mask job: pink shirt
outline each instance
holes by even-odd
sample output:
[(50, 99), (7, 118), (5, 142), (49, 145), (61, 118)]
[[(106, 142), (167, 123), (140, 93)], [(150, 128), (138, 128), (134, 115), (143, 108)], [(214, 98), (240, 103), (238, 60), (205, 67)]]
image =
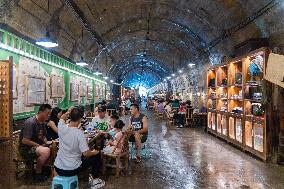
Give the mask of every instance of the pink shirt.
[(114, 143), (114, 149), (113, 153), (117, 154), (122, 153), (122, 150), (124, 142), (124, 136), (122, 131), (119, 131), (121, 132), (116, 133)]

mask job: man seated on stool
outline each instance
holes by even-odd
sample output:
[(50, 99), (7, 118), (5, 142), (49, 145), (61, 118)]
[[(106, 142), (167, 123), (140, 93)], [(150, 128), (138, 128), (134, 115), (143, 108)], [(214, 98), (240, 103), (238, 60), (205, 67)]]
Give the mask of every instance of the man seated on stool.
[(135, 104), (132, 104), (130, 108), (131, 115), (132, 115), (129, 120), (129, 124), (128, 129), (132, 130), (132, 133), (129, 139), (130, 142), (135, 142), (136, 144), (136, 162), (141, 162), (141, 149), (142, 143), (146, 142), (148, 134), (148, 120), (146, 115), (140, 113), (139, 109), (139, 105)]
[[(78, 129), (78, 127), (81, 123), (84, 113), (80, 108), (76, 108), (72, 107), (66, 113), (62, 115), (60, 120), (58, 124), (59, 146), (59, 150), (56, 157), (54, 165), (56, 171), (59, 176), (64, 176), (69, 177), (77, 175), (80, 171), (92, 167), (91, 172), (93, 179), (92, 178), (91, 189), (96, 189), (104, 186), (105, 182), (99, 178), (100, 174), (100, 157), (99, 151), (89, 149), (86, 138), (82, 130)], [(70, 123), (66, 124), (67, 117), (70, 116)]]
[(50, 156), (50, 150), (49, 148), (45, 146), (47, 141), (46, 136), (46, 122), (51, 112), (52, 107), (48, 104), (44, 104), (40, 106), (38, 113), (34, 116), (29, 118), (24, 122), (24, 126), (21, 131), (20, 135), (19, 146), (19, 150), (21, 155), (24, 160), (27, 160), (33, 162), (37, 157), (37, 162), (35, 174), (35, 179), (39, 181), (43, 181), (47, 179), (47, 177), (42, 174), (42, 169), (43, 167), (46, 163)]

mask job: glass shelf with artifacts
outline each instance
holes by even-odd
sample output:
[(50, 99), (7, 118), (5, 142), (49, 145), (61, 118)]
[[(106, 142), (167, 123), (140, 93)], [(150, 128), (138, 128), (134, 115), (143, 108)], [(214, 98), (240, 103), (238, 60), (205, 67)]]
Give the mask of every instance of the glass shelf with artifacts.
[(261, 48), (245, 55), (231, 60), (225, 65), (218, 66), (209, 69), (207, 74), (208, 98), (207, 104), (208, 110), (208, 132), (211, 132), (217, 135), (247, 151), (265, 160), (267, 156), (266, 147), (266, 137), (265, 133), (266, 129), (266, 119), (267, 111), (262, 104), (263, 100), (263, 77), (268, 55), (270, 51), (265, 48)]

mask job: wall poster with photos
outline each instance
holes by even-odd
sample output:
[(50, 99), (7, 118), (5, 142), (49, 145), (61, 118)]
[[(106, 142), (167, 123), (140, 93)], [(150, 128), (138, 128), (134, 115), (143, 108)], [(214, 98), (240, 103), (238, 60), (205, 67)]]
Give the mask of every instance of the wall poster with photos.
[(87, 85), (87, 92), (86, 96), (87, 94), (87, 99), (90, 100), (93, 98), (93, 93), (92, 86), (91, 85)]
[(71, 101), (75, 101), (79, 100), (79, 84), (77, 83), (70, 83), (70, 99)]
[(63, 98), (65, 95), (65, 89), (64, 80), (64, 76), (51, 75), (50, 79), (51, 81), (51, 98)]
[(46, 102), (46, 79), (32, 76), (27, 76), (26, 79), (26, 103), (27, 105), (42, 104)]

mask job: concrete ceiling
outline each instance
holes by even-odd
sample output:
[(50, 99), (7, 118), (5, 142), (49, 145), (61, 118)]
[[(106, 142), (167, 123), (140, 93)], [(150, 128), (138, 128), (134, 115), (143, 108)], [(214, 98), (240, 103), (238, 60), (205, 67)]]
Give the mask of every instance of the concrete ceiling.
[[(48, 31), (58, 40), (59, 46), (55, 51), (77, 62), (82, 55), (89, 63), (89, 69), (95, 70), (99, 69), (115, 79), (126, 80), (140, 76), (146, 73), (150, 76), (145, 78), (150, 86), (180, 67), (184, 67), (190, 62), (194, 62), (200, 65), (206, 65), (212, 56), (232, 54), (233, 46), (249, 38), (264, 37), (270, 38), (272, 43), (277, 41), (283, 33), (283, 1), (268, 0), (148, 0), (28, 0), (1, 0), (0, 5), (1, 22), (5, 23), (27, 36), (35, 40), (42, 36)], [(275, 27), (281, 28), (276, 31)]]

